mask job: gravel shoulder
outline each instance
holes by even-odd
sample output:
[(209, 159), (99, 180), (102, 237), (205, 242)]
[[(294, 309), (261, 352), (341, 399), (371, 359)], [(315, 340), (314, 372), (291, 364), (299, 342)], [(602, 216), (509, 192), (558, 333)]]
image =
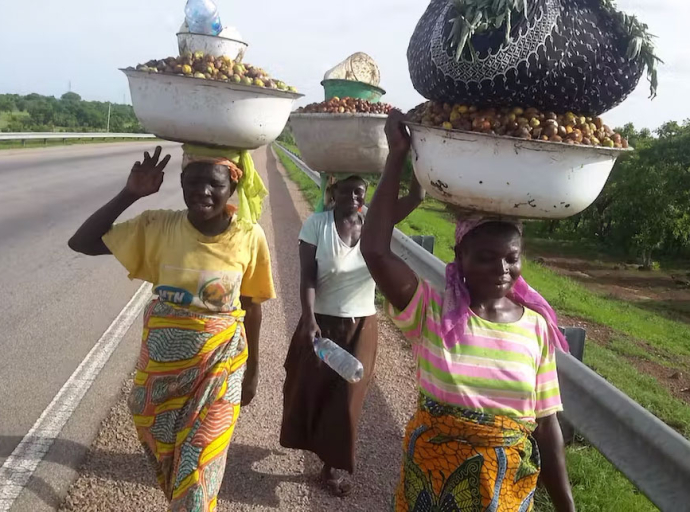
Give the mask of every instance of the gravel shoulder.
[[(345, 500), (331, 497), (318, 482), (319, 462), (315, 455), (281, 448), (278, 442), (282, 408), (283, 365), (291, 335), (299, 316), (299, 268), (297, 241), (301, 223), (310, 213), (308, 205), (268, 148), (254, 153), (255, 163), (269, 190), (262, 221), (270, 245), (278, 299), (265, 305), (262, 341), (260, 388), (256, 400), (242, 411), (229, 453), (226, 473), (220, 496), (218, 511), (358, 511), (375, 512), (388, 510), (392, 493), (398, 478), (403, 429), (414, 408), (416, 398), (412, 357), (408, 345), (390, 322), (381, 315), (379, 327), (379, 351), (375, 377), (366, 402), (359, 435), (358, 463), (353, 494)], [(100, 433), (90, 448), (76, 482), (72, 486), (60, 510), (85, 512), (98, 511), (160, 511), (166, 509), (166, 503), (140, 448), (126, 405), (126, 397), (131, 384), (129, 377), (123, 385), (121, 397), (103, 423)]]

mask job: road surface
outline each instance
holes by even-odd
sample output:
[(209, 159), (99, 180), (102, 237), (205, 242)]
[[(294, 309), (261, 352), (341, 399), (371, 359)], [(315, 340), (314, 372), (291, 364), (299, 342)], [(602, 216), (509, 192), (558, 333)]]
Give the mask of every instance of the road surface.
[[(0, 151), (0, 286), (4, 299), (0, 336), (0, 465), (4, 463), (106, 329), (131, 298), (140, 284), (130, 282), (112, 258), (88, 258), (77, 255), (68, 249), (67, 240), (86, 217), (110, 199), (123, 185), (129, 169), (150, 145), (138, 143), (70, 146), (40, 150)], [(131, 332), (122, 343), (123, 351), (117, 353), (65, 428), (63, 438), (73, 442), (75, 446), (50, 454), (60, 462), (54, 472), (57, 493), (64, 492), (65, 479), (83, 447), (94, 435), (103, 416), (116, 398), (123, 373), (130, 370), (137, 338)], [(145, 208), (169, 208), (182, 206), (173, 174), (179, 171), (181, 152), (177, 144), (164, 144), (174, 155), (169, 178), (160, 194), (142, 202), (127, 215), (131, 215)], [(55, 497), (52, 489), (46, 497), (51, 503)]]
[[(123, 184), (130, 166), (148, 145), (137, 143), (0, 152), (0, 266), (3, 270), (2, 289), (7, 299), (0, 332), (0, 465), (18, 447), (62, 388), (101, 337), (126, 306), (141, 284), (127, 280), (125, 271), (110, 257), (88, 258), (71, 253), (65, 241), (88, 215), (111, 198)], [(262, 220), (271, 248), (278, 299), (264, 306), (261, 382), (256, 401), (242, 412), (231, 448), (218, 510), (325, 511), (386, 511), (398, 474), (403, 426), (415, 403), (412, 364), (409, 351), (391, 325), (382, 321), (376, 381), (372, 386), (363, 417), (354, 495), (344, 501), (330, 496), (318, 483), (319, 464), (313, 455), (282, 449), (278, 443), (284, 374), (282, 367), (290, 336), (299, 316), (297, 234), (308, 209), (294, 185), (284, 176), (270, 150), (261, 149), (253, 157), (270, 191)], [(141, 452), (123, 401), (137, 354), (141, 323), (137, 318), (74, 412), (58, 410), (68, 418), (56, 441), (12, 504), (12, 511), (72, 510), (83, 511), (163, 511), (166, 505)], [(138, 203), (125, 217), (150, 208), (183, 208), (178, 179), (181, 153), (178, 145), (164, 144), (173, 155), (161, 193)], [(0, 507), (2, 511), (2, 474), (0, 469)]]

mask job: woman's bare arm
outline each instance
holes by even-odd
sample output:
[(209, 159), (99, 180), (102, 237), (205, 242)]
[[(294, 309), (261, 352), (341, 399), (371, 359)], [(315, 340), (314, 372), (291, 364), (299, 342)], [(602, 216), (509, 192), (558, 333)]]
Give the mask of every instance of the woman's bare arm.
[(367, 213), (366, 221), (362, 229), (361, 242), (361, 250), (370, 272), (382, 293), (397, 310), (405, 309), (413, 297), (418, 285), (418, 279), (414, 272), (399, 258), (391, 250), (390, 246), (396, 219), (396, 208), (400, 186), (401, 176), (410, 145), (409, 135), (403, 123), (404, 117), (400, 111), (395, 110), (390, 113), (386, 128), (390, 150), (385, 169)]
[(395, 220), (395, 225), (401, 222), (406, 218), (422, 203), (425, 198), (426, 193), (419, 183), (415, 175), (413, 173), (411, 180), (410, 192), (405, 196), (398, 199), (396, 207)]
[(259, 350), (262, 319), (262, 308), (261, 304), (256, 303), (249, 297), (241, 297), (242, 307), (246, 313), (244, 323), (248, 347), (248, 359), (242, 389), (241, 405), (246, 406), (250, 404), (254, 398), (257, 392), (259, 376)]
[(300, 265), (300, 296), (302, 312), (301, 323), (301, 331), (300, 335), (303, 342), (310, 343), (317, 337), (321, 335), (320, 329), (316, 320), (314, 311), (317, 281), (317, 266), (316, 255), (317, 247), (301, 240), (299, 245)]
[(170, 159), (169, 154), (159, 162), (162, 147), (158, 146), (152, 158), (146, 151), (143, 163), (135, 162), (125, 187), (109, 202), (89, 217), (68, 242), (69, 247), (76, 252), (92, 256), (110, 254), (109, 250), (102, 239), (120, 215), (139, 199), (155, 193), (159, 190), (163, 180), (163, 171)]
[(541, 478), (549, 494), (557, 512), (575, 512), (575, 507), (567, 472), (563, 439), (557, 415), (554, 414), (537, 420), (538, 425), (534, 435), (538, 445), (542, 461)]
[(111, 254), (111, 252), (103, 241), (102, 238), (112, 227), (119, 216), (139, 199), (132, 194), (125, 188), (117, 194), (114, 198), (88, 218), (67, 243), (72, 250), (86, 255), (93, 256)]

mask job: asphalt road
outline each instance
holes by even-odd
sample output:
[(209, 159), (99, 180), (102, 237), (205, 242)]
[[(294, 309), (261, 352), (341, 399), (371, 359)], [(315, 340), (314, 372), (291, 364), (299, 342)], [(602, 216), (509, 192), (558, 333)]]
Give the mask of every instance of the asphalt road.
[[(124, 270), (110, 257), (90, 258), (75, 254), (67, 246), (67, 240), (87, 217), (114, 196), (124, 184), (130, 167), (152, 144), (136, 142), (62, 147), (39, 150), (0, 151), (0, 288), (4, 304), (0, 322), (0, 466), (5, 461), (141, 284), (128, 281)], [(137, 332), (128, 334), (100, 377), (64, 430), (62, 435), (70, 437), (75, 446), (61, 455), (51, 454), (59, 463), (50, 474), (57, 480), (67, 480), (82, 447), (87, 447), (97, 431), (99, 424), (117, 397), (122, 379), (132, 368), (136, 356)], [(151, 208), (178, 208), (183, 206), (178, 180), (181, 152), (179, 145), (166, 143), (164, 148), (174, 154), (161, 192), (136, 204), (123, 218)]]
[[(78, 407), (72, 412), (46, 456), (7, 457), (30, 439), (42, 443), (41, 436), (26, 435), (47, 408), (88, 353), (118, 316), (141, 284), (128, 282), (126, 273), (112, 257), (88, 258), (71, 253), (65, 242), (85, 218), (112, 197), (123, 185), (130, 167), (147, 147), (146, 143), (57, 148), (39, 151), (0, 152), (0, 289), (7, 298), (0, 329), (0, 473), (0, 512), (39, 512), (61, 510), (72, 512), (159, 512), (167, 506), (140, 447), (125, 402), (137, 354), (142, 320), (136, 319)], [(269, 190), (261, 221), (269, 243), (278, 298), (263, 306), (260, 391), (251, 406), (243, 408), (231, 446), (219, 504), (219, 511), (376, 512), (387, 510), (398, 475), (403, 429), (416, 401), (411, 352), (392, 325), (381, 318), (376, 379), (370, 389), (362, 419), (353, 495), (346, 500), (333, 497), (318, 479), (320, 464), (314, 455), (281, 448), (278, 441), (282, 409), (283, 364), (291, 336), (299, 317), (299, 265), (297, 241), (301, 223), (311, 212), (294, 183), (289, 180), (268, 148), (255, 151), (254, 161)], [(134, 206), (124, 217), (152, 208), (183, 208), (178, 178), (181, 153), (178, 145), (166, 144), (173, 155), (162, 191)], [(41, 459), (27, 485), (5, 484), (5, 492), (15, 486), (16, 499), (3, 497), (3, 468), (14, 467), (14, 477), (30, 462)]]

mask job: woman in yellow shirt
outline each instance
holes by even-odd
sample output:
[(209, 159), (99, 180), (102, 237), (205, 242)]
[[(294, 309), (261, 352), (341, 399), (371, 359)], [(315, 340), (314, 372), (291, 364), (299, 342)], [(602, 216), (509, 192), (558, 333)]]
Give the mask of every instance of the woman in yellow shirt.
[[(214, 511), (225, 468), (227, 451), (241, 405), (248, 405), (255, 395), (258, 381), (258, 346), (261, 322), (261, 302), (275, 297), (267, 242), (262, 228), (256, 223), (266, 192), (247, 152), (236, 153), (186, 146), (181, 181), (187, 211), (147, 211), (134, 219), (113, 225), (117, 218), (136, 201), (159, 191), (170, 155), (160, 160), (161, 147), (135, 164), (122, 191), (83, 224), (68, 243), (73, 250), (88, 255), (113, 254), (129, 272), (130, 278), (152, 282), (156, 296), (145, 310), (141, 350), (129, 404), (140, 440), (156, 471), (159, 482), (174, 511)], [(237, 189), (240, 197), (239, 213), (226, 203)]]

